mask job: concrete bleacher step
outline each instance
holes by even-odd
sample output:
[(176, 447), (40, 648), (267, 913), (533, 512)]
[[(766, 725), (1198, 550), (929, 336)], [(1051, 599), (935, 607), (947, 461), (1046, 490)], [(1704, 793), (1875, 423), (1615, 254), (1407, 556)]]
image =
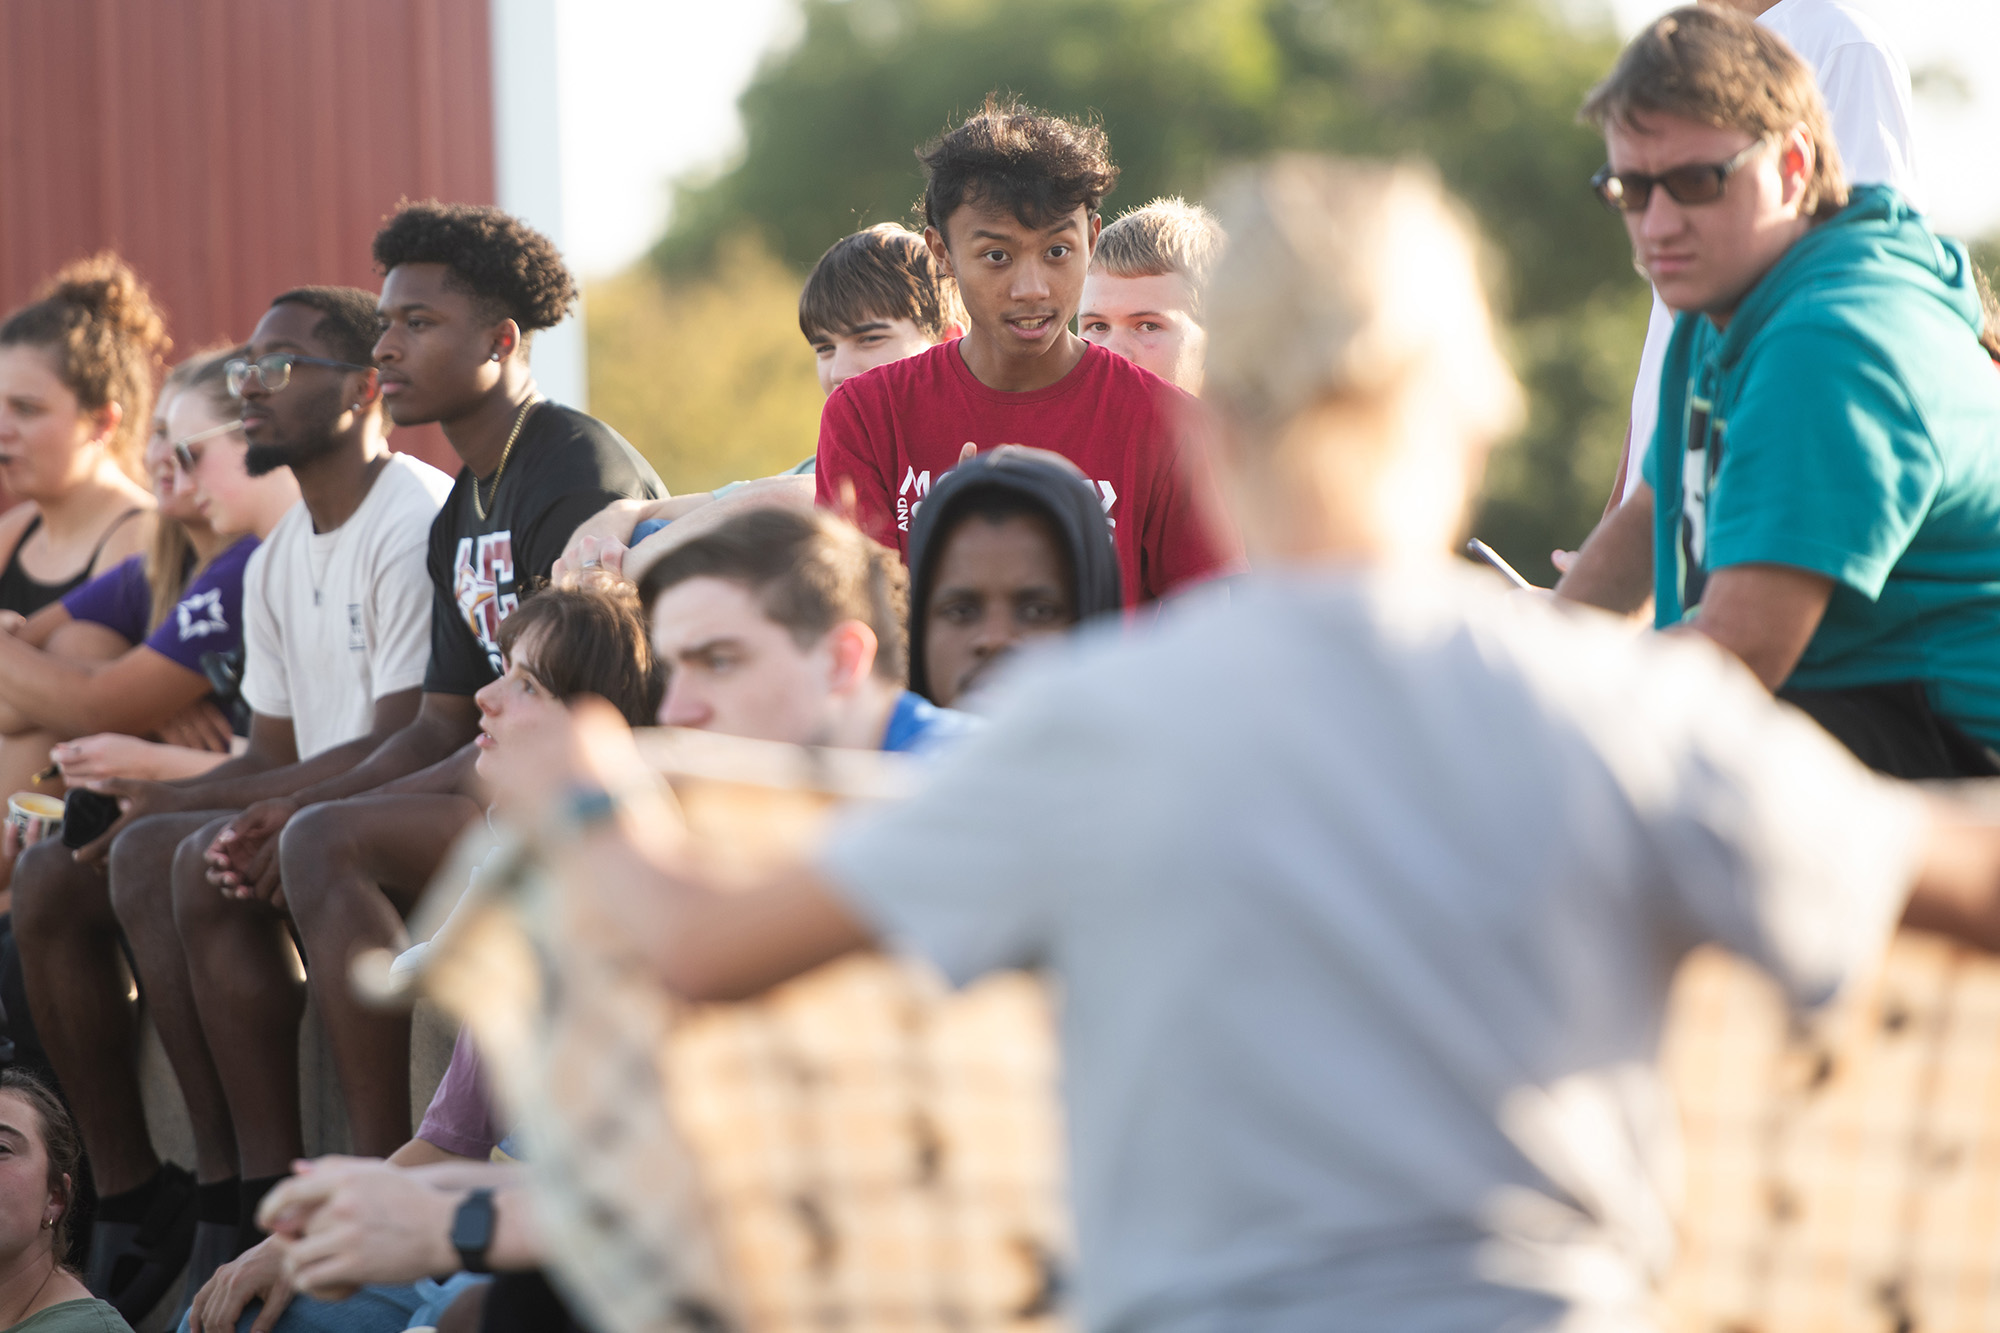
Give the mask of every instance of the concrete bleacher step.
[[(308, 1002), (300, 1033), (299, 1068), (304, 1147), (308, 1157), (351, 1152), (351, 1140), (330, 1045), (313, 1006)], [(142, 1014), (139, 1065), (142, 1096), (155, 1149), (163, 1159), (194, 1169), (192, 1129), (182, 1095), (149, 1015)], [(419, 1000), (412, 1017), (411, 1064), (411, 1123), (413, 1132), (445, 1072), (456, 1036), (457, 1024), (428, 1000)], [(155, 1333), (168, 1327), (172, 1313), (180, 1306), (179, 1284), (137, 1327), (137, 1333)]]

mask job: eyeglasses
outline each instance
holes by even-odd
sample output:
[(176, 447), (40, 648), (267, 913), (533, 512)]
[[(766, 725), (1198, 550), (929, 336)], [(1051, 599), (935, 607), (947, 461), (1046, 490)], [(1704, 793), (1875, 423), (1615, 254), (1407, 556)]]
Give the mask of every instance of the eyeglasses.
[(1592, 176), (1590, 184), (1606, 207), (1613, 212), (1640, 214), (1647, 209), (1654, 186), (1663, 187), (1670, 198), (1683, 205), (1697, 205), (1715, 202), (1722, 197), (1726, 181), (1771, 139), (1765, 135), (1721, 164), (1691, 164), (1673, 168), (1656, 176), (1633, 172), (1615, 173), (1608, 164)]
[(367, 371), (373, 367), (296, 354), (274, 353), (253, 360), (238, 358), (229, 360), (224, 367), (227, 389), (232, 396), (239, 398), (253, 376), (264, 392), (279, 393), (288, 385), (294, 365), (320, 366), (355, 371)]
[(183, 471), (192, 474), (201, 456), (192, 450), (191, 446), (239, 430), (241, 426), (241, 421), (232, 421), (218, 425), (171, 442), (169, 447), (176, 463)]

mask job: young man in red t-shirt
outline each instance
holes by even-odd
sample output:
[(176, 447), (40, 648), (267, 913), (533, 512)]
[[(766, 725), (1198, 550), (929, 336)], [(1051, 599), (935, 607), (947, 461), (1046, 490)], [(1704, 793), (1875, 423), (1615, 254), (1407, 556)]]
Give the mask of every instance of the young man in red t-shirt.
[(1102, 130), (990, 99), (980, 113), (926, 148), (925, 237), (943, 272), (956, 280), (971, 326), (966, 336), (847, 380), (827, 399), (817, 451), (817, 500), (823, 507), (845, 508), (850, 487), (857, 521), (871, 536), (906, 555), (911, 513), (937, 478), (957, 463), (964, 448), (1019, 444), (1055, 451), (1076, 463), (1098, 491), (1116, 538), (1128, 606), (1228, 568), (1238, 557), (1198, 451), (1181, 447), (1194, 427), (1192, 400), (1161, 379), (1070, 331), (1100, 223), (1097, 206), (1118, 178)]

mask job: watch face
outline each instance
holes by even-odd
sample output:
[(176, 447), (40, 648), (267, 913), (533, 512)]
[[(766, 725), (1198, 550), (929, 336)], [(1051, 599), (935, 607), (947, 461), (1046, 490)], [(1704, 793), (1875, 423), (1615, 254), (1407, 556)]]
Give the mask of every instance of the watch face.
[(451, 1244), (459, 1253), (464, 1267), (470, 1272), (486, 1272), (485, 1255), (491, 1243), (495, 1218), (492, 1189), (480, 1189), (472, 1192), (459, 1206), (454, 1216), (450, 1238)]

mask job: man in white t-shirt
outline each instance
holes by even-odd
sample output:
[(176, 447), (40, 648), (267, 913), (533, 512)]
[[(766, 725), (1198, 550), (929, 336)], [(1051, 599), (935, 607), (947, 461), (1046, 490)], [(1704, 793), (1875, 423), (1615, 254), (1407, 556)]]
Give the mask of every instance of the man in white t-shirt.
[[(103, 1192), (124, 1196), (117, 1210), (150, 1220), (104, 1236), (107, 1254), (91, 1271), (134, 1317), (151, 1306), (145, 1295), (189, 1261), (188, 1293), (242, 1248), (259, 1176), (279, 1177), (301, 1152), (296, 1045), (303, 998), (282, 907), (246, 890), (228, 895), (206, 881), (204, 855), (235, 810), (347, 771), (414, 715), (429, 660), (433, 590), (426, 564), (430, 526), (452, 484), (447, 475), (409, 456), (389, 452), (371, 349), (381, 326), (372, 292), (316, 286), (283, 293), (268, 308), (231, 375), (249, 445), (245, 464), (253, 474), (289, 466), (302, 496), (251, 557), (244, 578), (245, 653), (240, 694), (253, 711), (248, 751), (203, 775), (175, 783), (106, 782), (125, 808), (117, 824), (78, 854), (76, 908), (63, 947), (76, 952), (73, 983), (50, 1015), (51, 1055), (78, 1114)], [(128, 942), (139, 985), (185, 1094), (195, 1133), (198, 1184), (194, 1219), (172, 1217), (163, 1200), (174, 1183), (152, 1155), (130, 1068), (130, 1018), (116, 954), (119, 930)]]
[(1636, 639), (1610, 619), (1515, 596), (1450, 559), (1487, 443), (1519, 420), (1520, 393), (1495, 348), (1469, 239), (1427, 171), (1290, 156), (1231, 182), (1217, 208), (1233, 242), (1211, 285), (1207, 393), (1223, 424), (1218, 458), (1257, 566), (1223, 594), (1189, 597), (1147, 636), (1107, 628), (1046, 654), (994, 698), (989, 728), (936, 759), (912, 800), (853, 816), (818, 859), (731, 893), (679, 839), (621, 722), (601, 709), (562, 715), (520, 746), (497, 799), (551, 851), (573, 936), (550, 944), (621, 955), (691, 998), (742, 996), (876, 940), (920, 951), (955, 981), (1013, 965), (1049, 969), (1059, 980), (1080, 1328), (1128, 1333), (1318, 1333), (1346, 1329), (1640, 1328), (1673, 1242), (1672, 1111), (1656, 1062), (1668, 988), (1680, 958), (1707, 940), (1756, 960), (1803, 1006), (1825, 1001), (1876, 963), (1899, 916), (2000, 945), (2000, 833), (1974, 828), (1868, 771), (1704, 640)]
[[(1913, 135), (1911, 77), (1905, 60), (1873, 17), (1839, 0), (1728, 0), (1728, 6), (1749, 14), (1785, 39), (1813, 70), (1832, 119), (1836, 144), (1850, 184), (1888, 184), (1921, 208), (1922, 188)], [(1627, 441), (1613, 495), (1621, 503), (1641, 480), (1641, 465), (1657, 424), (1661, 372), (1675, 316), (1655, 294), (1633, 395)]]

